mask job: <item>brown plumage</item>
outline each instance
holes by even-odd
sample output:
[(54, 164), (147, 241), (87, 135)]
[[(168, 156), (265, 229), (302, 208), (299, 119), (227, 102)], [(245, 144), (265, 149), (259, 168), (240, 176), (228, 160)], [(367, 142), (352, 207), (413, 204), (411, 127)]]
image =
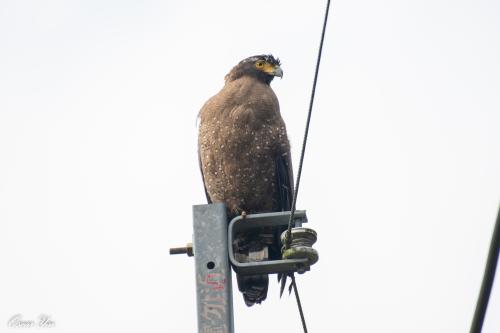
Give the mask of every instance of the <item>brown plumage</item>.
[[(269, 55), (261, 55), (245, 59), (235, 66), (225, 78), (225, 84), (221, 91), (207, 101), (200, 111), (199, 142), (199, 153), (200, 165), (208, 202), (223, 202), (227, 205), (229, 219), (244, 212), (249, 214), (275, 211), (290, 210), (292, 198), (292, 189), (293, 179), (289, 143), (284, 122), (280, 113), (278, 99), (269, 84), (275, 76), (282, 76), (279, 60)], [(258, 303), (265, 299), (267, 292), (267, 275), (250, 277), (238, 277), (239, 286), (244, 295), (247, 305)], [(279, 248), (267, 247), (272, 244), (261, 240), (270, 238), (262, 235), (251, 235), (241, 240), (241, 252), (250, 251), (268, 253), (271, 258), (279, 256)], [(233, 245), (240, 247), (239, 243)]]

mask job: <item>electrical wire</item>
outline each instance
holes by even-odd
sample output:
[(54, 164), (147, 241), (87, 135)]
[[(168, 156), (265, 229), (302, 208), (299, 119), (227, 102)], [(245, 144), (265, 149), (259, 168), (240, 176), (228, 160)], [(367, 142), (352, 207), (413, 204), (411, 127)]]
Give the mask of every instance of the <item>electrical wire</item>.
[(483, 325), (493, 284), (500, 251), (500, 206), (499, 209), (492, 237), (482, 283), (479, 295), (477, 302), (473, 319), (471, 326), (470, 333), (481, 333)]
[[(296, 182), (295, 183), (292, 205), (285, 241), (285, 249), (290, 248), (291, 240), (292, 240), (291, 233), (292, 225), (294, 218), (296, 208), (296, 204), (304, 159), (312, 112), (320, 64), (325, 34), (330, 6), (330, 0), (327, 1), (322, 30), (316, 65), (315, 71), (307, 118), (301, 153)], [(299, 312), (304, 333), (307, 333), (307, 327), (299, 295), (294, 273), (293, 272), (290, 276)], [(286, 279), (285, 275), (282, 282), (284, 287)]]
[(308, 333), (307, 327), (304, 316), (302, 306), (299, 295), (298, 290), (296, 283), (294, 274), (291, 274), (291, 281), (294, 291), (299, 312), (304, 333)]
[(330, 5), (330, 0), (327, 0), (327, 2), (324, 19), (321, 37), (316, 65), (315, 72), (312, 89), (309, 106), (302, 147), (298, 170), (297, 177), (295, 185), (290, 217), (288, 225), (287, 234), (285, 245), (287, 249), (290, 247), (291, 239), (291, 234), (292, 224), (294, 219), (296, 207), (296, 203), (298, 194), (302, 171), (309, 130), (315, 94), (321, 59), (323, 46), (329, 11)]

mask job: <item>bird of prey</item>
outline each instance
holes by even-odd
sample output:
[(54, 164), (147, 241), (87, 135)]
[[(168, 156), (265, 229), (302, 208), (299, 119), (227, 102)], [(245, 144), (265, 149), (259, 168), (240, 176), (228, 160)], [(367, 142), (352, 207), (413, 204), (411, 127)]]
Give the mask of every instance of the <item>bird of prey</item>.
[[(205, 103), (199, 113), (199, 130), (198, 147), (200, 167), (208, 203), (222, 202), (226, 204), (229, 219), (241, 214), (286, 211), (291, 209), (293, 189), (293, 177), (289, 143), (284, 122), (281, 116), (278, 99), (269, 85), (275, 76), (282, 77), (283, 73), (278, 59), (270, 55), (258, 55), (241, 60), (225, 77), (225, 83), (222, 89)], [(238, 236), (232, 245), (238, 260), (246, 262), (273, 259), (281, 259), (279, 236), (268, 230), (260, 231)], [(267, 295), (268, 275), (237, 276), (239, 290), (243, 293), (245, 303), (249, 306), (264, 301)]]

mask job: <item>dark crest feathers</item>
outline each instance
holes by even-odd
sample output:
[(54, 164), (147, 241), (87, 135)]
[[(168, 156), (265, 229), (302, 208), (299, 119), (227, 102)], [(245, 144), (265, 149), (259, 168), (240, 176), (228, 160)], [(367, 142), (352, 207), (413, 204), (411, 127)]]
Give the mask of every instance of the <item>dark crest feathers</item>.
[(274, 58), (274, 56), (270, 54), (268, 55), (257, 55), (250, 57), (247, 58), (241, 61), (240, 64), (246, 63), (249, 62), (254, 62), (258, 60), (262, 60), (272, 64), (280, 66), (281, 64), (279, 58)]

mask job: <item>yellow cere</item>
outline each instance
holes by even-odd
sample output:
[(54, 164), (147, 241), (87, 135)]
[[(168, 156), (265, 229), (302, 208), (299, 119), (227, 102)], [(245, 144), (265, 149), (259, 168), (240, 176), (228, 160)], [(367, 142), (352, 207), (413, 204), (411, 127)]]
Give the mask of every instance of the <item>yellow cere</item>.
[(275, 65), (271, 64), (267, 62), (258, 62), (256, 66), (264, 72), (271, 74), (273, 73), (275, 69)]

